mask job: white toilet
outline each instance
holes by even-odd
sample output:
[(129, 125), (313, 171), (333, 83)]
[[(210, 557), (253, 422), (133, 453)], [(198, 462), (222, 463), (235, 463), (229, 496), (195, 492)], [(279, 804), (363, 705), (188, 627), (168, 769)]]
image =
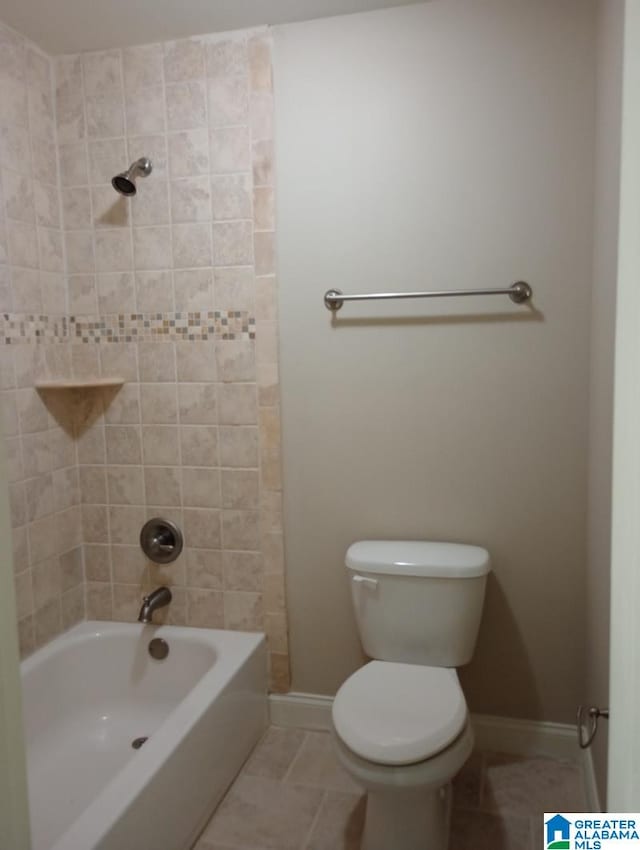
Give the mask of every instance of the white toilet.
[(469, 757), (474, 743), (466, 704), (455, 668), (470, 661), (476, 643), (490, 563), (488, 551), (476, 546), (418, 541), (361, 541), (350, 546), (346, 556), (356, 617), (363, 649), (373, 660), (353, 674), (339, 689), (333, 705), (333, 724), (341, 763), (368, 794), (362, 850), (448, 850), (452, 779)]

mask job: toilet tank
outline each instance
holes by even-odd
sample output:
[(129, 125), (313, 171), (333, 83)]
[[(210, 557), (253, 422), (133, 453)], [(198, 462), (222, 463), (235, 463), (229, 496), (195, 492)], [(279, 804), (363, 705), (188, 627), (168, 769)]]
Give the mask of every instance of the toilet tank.
[(364, 651), (373, 659), (445, 667), (457, 667), (470, 662), (474, 650), (482, 613), (487, 575), (490, 570), (489, 553), (481, 547), (443, 542), (373, 540), (354, 543), (348, 549), (345, 562), (348, 570), (356, 619)]

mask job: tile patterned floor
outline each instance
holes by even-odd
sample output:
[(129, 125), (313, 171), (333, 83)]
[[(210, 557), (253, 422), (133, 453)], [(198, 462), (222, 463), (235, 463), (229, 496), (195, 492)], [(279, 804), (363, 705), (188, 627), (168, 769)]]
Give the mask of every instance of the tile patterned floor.
[[(336, 761), (330, 734), (271, 726), (268, 730), (208, 824), (194, 850), (358, 850), (365, 811), (365, 797)], [(580, 775), (575, 765), (546, 758), (524, 759), (496, 753), (473, 754), (454, 783), (454, 809), (450, 850), (538, 850), (543, 847), (541, 814), (546, 810), (563, 811), (585, 811)]]

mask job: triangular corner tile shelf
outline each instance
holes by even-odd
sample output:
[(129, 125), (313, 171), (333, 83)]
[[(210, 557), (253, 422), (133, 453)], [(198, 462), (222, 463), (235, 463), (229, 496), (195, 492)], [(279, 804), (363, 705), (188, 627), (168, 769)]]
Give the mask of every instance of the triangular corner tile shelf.
[(75, 379), (40, 381), (35, 383), (36, 390), (69, 390), (120, 387), (125, 383), (125, 379), (118, 377), (107, 377), (103, 378)]

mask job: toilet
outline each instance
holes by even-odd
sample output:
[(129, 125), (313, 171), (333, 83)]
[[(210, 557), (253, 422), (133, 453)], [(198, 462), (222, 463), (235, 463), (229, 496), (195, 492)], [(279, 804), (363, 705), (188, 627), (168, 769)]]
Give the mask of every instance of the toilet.
[(451, 782), (472, 752), (473, 740), (466, 703), (455, 668), (468, 663), (473, 654), (481, 618), (490, 559), (485, 548), (437, 541), (359, 541), (348, 548), (345, 561), (350, 580), (353, 607), (364, 652), (372, 659), (342, 684), (331, 709), (338, 756), (346, 771), (368, 792), (362, 850), (447, 850), (450, 830)]

